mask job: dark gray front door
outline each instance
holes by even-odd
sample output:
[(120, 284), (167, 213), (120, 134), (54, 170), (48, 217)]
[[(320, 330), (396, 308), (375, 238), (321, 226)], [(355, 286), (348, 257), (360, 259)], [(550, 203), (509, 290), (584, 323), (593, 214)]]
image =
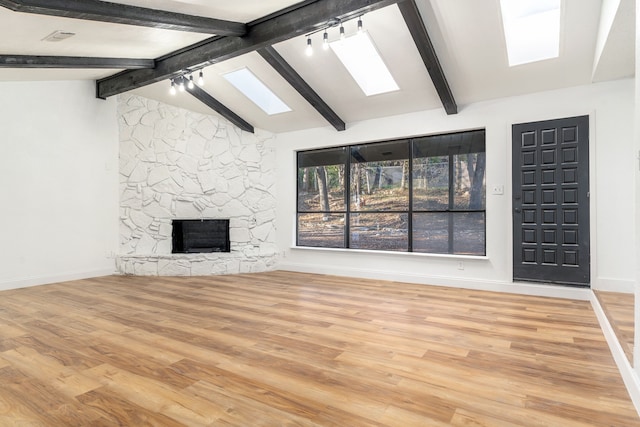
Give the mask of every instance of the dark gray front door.
[(512, 131), (513, 151), (513, 272), (514, 280), (543, 282), (587, 286), (590, 281), (589, 205), (589, 153), (589, 116), (581, 116), (562, 119), (513, 125)]

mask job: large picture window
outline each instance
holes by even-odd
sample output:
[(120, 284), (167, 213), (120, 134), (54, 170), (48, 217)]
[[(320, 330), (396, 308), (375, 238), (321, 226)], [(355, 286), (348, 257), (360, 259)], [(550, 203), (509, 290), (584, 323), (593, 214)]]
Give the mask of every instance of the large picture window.
[(485, 130), (456, 133), (299, 152), (297, 158), (297, 246), (361, 249), (444, 254), (485, 255)]

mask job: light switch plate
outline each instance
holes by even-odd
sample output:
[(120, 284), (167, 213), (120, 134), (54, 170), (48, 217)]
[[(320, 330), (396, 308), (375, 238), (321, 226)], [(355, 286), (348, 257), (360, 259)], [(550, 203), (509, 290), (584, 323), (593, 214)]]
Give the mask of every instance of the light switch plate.
[(492, 188), (492, 194), (495, 195), (503, 195), (504, 193), (504, 186), (502, 185), (494, 185)]

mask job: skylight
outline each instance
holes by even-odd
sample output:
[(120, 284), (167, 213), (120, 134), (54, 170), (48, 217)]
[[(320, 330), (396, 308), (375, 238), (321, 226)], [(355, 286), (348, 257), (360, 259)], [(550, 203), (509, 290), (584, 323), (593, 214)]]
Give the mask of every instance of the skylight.
[(560, 29), (560, 10), (561, 0), (500, 0), (504, 30), (508, 54), (509, 65), (512, 66), (559, 57)]
[(224, 78), (251, 100), (267, 114), (272, 115), (291, 111), (291, 108), (287, 105), (246, 67), (235, 71), (224, 74)]
[(393, 77), (379, 54), (367, 32), (362, 32), (355, 35), (339, 40), (330, 43), (330, 47), (344, 65), (366, 95), (369, 96), (398, 90), (399, 88)]

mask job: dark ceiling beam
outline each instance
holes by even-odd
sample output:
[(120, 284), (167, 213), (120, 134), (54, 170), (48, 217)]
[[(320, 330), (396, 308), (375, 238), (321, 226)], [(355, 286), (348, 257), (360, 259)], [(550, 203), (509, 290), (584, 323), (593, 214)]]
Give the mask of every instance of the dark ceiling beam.
[(110, 58), (86, 57), (54, 56), (9, 55), (0, 55), (0, 68), (38, 68), (79, 69), (150, 69), (155, 66), (155, 61), (151, 59)]
[(447, 114), (457, 114), (457, 105), (446, 78), (427, 30), (421, 17), (418, 9), (415, 0), (408, 0), (397, 4), (416, 45)]
[(0, 6), (16, 12), (29, 13), (70, 18), (149, 27), (181, 31), (231, 36), (243, 36), (246, 32), (246, 25), (242, 23), (159, 10), (127, 5), (95, 0), (0, 0)]
[(198, 86), (194, 86), (191, 90), (187, 85), (186, 91), (213, 110), (215, 111), (235, 125), (239, 128), (247, 132), (254, 133), (254, 127), (209, 94)]
[(294, 89), (295, 89), (338, 131), (344, 131), (346, 127), (344, 122), (324, 101), (288, 63), (284, 59), (273, 47), (270, 46), (256, 50)]
[(320, 0), (322, 1), (307, 2), (296, 8), (291, 8), (275, 14), (271, 18), (248, 24), (246, 35), (241, 37), (215, 37), (204, 43), (199, 43), (188, 49), (182, 49), (178, 53), (156, 60), (156, 68), (152, 70), (136, 70), (128, 71), (97, 81), (97, 97), (105, 98), (173, 77), (185, 69), (202, 67), (227, 60), (277, 43), (291, 38), (309, 33), (324, 27), (329, 20), (347, 20), (357, 16), (404, 0)]

